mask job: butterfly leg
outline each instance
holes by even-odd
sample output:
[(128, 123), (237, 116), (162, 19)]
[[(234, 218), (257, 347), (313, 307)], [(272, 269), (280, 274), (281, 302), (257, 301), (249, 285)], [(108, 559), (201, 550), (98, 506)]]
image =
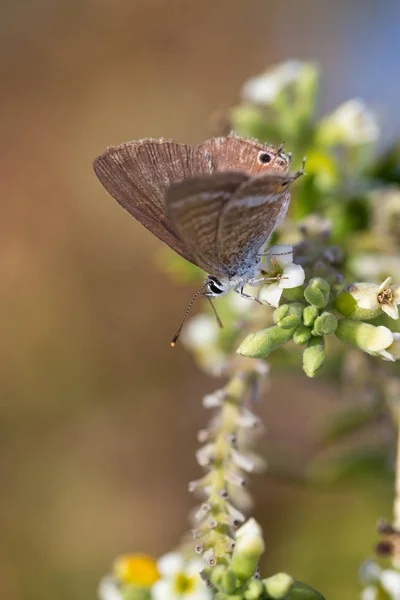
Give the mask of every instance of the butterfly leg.
[(253, 278), (249, 279), (248, 284), (252, 286), (257, 286), (266, 283), (273, 283), (279, 281), (279, 278), (275, 276), (276, 277), (272, 277), (268, 278), (269, 277)]
[(240, 289), (235, 289), (235, 293), (236, 292), (242, 297), (246, 299), (252, 300), (262, 304), (260, 300), (256, 297), (251, 296), (245, 293), (244, 292), (244, 286), (241, 286)]

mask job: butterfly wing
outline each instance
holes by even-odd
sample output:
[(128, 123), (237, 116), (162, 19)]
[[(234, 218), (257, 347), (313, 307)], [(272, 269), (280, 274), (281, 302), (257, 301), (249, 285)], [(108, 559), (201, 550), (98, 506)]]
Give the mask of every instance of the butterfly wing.
[(171, 187), (167, 193), (167, 206), (168, 216), (175, 230), (181, 238), (198, 265), (210, 274), (223, 278), (227, 276), (224, 266), (220, 264), (218, 256), (218, 230), (221, 214), (225, 206), (231, 202), (236, 191), (249, 180), (249, 176), (241, 172), (217, 172), (212, 174), (190, 179)]
[(257, 177), (251, 178), (240, 186), (229, 201), (223, 207), (219, 220), (217, 237), (219, 262), (223, 265), (229, 277), (245, 275), (256, 263), (258, 253), (287, 212), (290, 200), (289, 186), (298, 177), (299, 173), (288, 174), (273, 172)]
[(259, 143), (253, 140), (231, 135), (230, 136), (214, 138), (208, 140), (197, 146), (197, 149), (210, 156), (212, 167), (214, 171), (242, 171), (250, 175), (256, 176), (271, 171), (287, 171), (290, 165), (291, 155), (283, 152), (281, 148), (277, 148), (272, 146)]
[(107, 192), (133, 216), (161, 240), (186, 259), (197, 264), (184, 242), (175, 231), (166, 215), (166, 191), (172, 185), (202, 173), (209, 173), (211, 169), (209, 156), (199, 149), (171, 141), (154, 139), (147, 139), (125, 143), (119, 146), (109, 148), (94, 161), (94, 171)]

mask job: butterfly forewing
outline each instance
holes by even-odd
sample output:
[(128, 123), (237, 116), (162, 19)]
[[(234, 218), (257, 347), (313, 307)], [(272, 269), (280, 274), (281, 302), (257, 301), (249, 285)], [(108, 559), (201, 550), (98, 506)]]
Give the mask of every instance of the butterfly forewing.
[(168, 219), (166, 212), (166, 191), (172, 185), (199, 174), (211, 172), (210, 160), (206, 154), (193, 147), (170, 141), (149, 139), (126, 143), (119, 146), (110, 148), (102, 155), (95, 160), (94, 167), (96, 174), (104, 187), (127, 211), (158, 237), (186, 259), (195, 262), (187, 247), (177, 235)]
[(168, 216), (175, 230), (195, 259), (197, 264), (209, 273), (218, 277), (227, 278), (227, 273), (224, 266), (218, 259), (218, 228), (221, 214), (225, 205), (231, 201), (234, 194), (244, 182), (249, 181), (249, 176), (240, 172), (221, 172), (187, 180), (170, 188), (167, 193), (167, 206)]

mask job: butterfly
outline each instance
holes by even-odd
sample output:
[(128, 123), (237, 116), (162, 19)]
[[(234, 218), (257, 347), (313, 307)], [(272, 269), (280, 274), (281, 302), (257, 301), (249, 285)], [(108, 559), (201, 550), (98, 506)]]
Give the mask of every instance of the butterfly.
[(290, 200), (289, 186), (303, 173), (303, 169), (290, 174), (291, 154), (283, 152), (282, 146), (276, 147), (233, 135), (211, 139), (194, 146), (163, 139), (146, 139), (129, 142), (108, 149), (94, 161), (95, 173), (108, 193), (134, 217), (162, 241), (180, 255), (209, 274), (201, 290), (209, 298), (222, 295), (233, 289), (248, 298), (243, 289), (245, 284), (254, 280), (260, 260), (260, 251), (286, 214)]

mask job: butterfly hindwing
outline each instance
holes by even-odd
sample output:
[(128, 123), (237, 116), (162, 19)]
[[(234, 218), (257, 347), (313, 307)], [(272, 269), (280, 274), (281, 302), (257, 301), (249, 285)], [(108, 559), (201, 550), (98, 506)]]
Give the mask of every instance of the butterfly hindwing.
[(218, 243), (217, 239), (220, 217), (225, 205), (231, 201), (235, 193), (243, 184), (249, 180), (249, 176), (240, 172), (216, 172), (216, 173), (187, 180), (170, 188), (167, 193), (167, 204), (168, 216), (175, 230), (199, 265), (209, 273), (219, 277), (226, 277), (224, 265), (220, 264), (218, 257)]

